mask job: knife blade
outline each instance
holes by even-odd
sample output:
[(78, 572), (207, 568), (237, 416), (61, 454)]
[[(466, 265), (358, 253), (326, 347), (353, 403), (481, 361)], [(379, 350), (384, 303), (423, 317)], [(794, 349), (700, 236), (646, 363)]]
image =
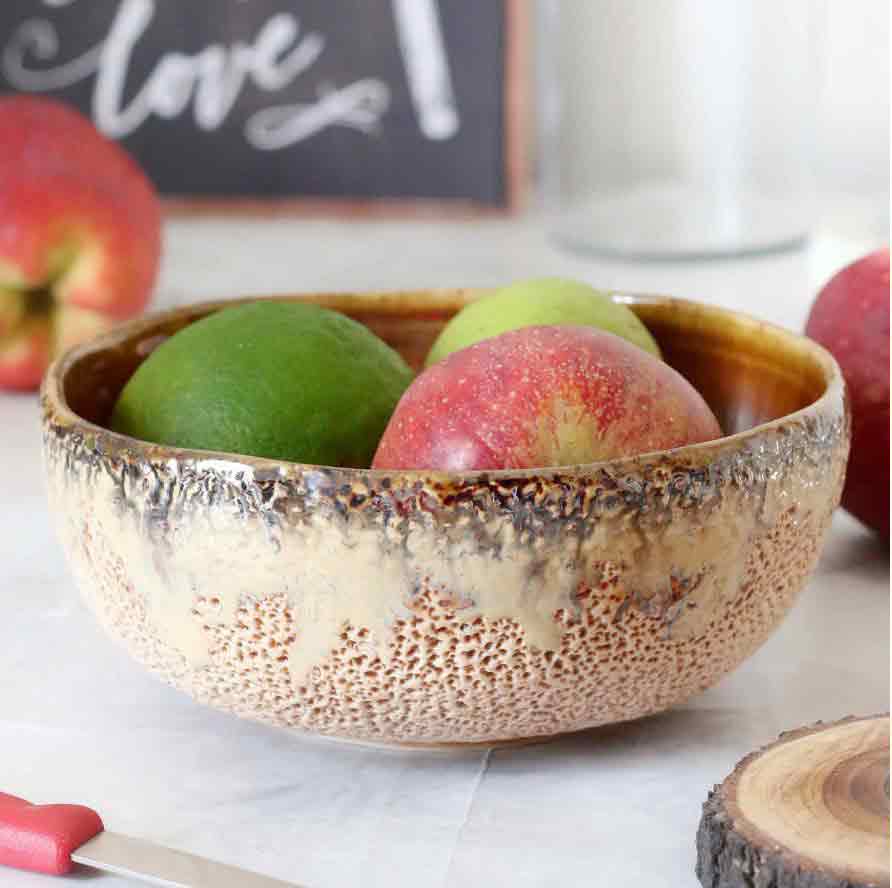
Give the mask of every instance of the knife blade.
[(104, 831), (74, 851), (70, 857), (76, 863), (135, 879), (164, 888), (296, 888), (295, 884), (253, 873), (241, 869), (116, 833)]
[(0, 864), (52, 875), (67, 874), (77, 863), (166, 888), (299, 888), (296, 883), (282, 881), (126, 836), (106, 831), (99, 815), (89, 807), (63, 804), (35, 805), (18, 797), (0, 793)]

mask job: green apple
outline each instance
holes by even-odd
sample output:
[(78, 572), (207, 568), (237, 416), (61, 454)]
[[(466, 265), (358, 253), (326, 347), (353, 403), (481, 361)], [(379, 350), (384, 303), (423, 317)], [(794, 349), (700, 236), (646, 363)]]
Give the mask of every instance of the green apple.
[(114, 408), (111, 423), (113, 430), (147, 441), (194, 449), (230, 452), (310, 464), (367, 467), (393, 410), (414, 375), (403, 359), (366, 327), (344, 315), (310, 303), (263, 300), (224, 308), (187, 326), (160, 344), (128, 380)]
[(621, 337), (657, 357), (661, 357), (659, 347), (646, 327), (628, 307), (612, 300), (609, 295), (580, 282), (557, 278), (541, 278), (514, 283), (466, 306), (443, 329), (428, 354), (425, 365), (429, 366), (440, 361), (450, 354), (478, 342), (518, 328), (543, 325), (592, 326)]

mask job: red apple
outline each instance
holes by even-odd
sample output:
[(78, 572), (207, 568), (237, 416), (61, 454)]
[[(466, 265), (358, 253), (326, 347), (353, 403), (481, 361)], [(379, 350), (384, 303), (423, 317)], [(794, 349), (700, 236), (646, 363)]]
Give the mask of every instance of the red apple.
[(59, 351), (140, 312), (148, 300), (156, 274), (160, 250), (160, 204), (154, 188), (138, 166), (121, 147), (102, 136), (86, 118), (64, 104), (44, 98), (13, 96), (0, 98), (0, 388), (35, 389), (48, 363)]
[(890, 254), (888, 247), (864, 257), (838, 272), (820, 291), (807, 321), (806, 333), (829, 350), (839, 363), (846, 381), (852, 410), (852, 443), (842, 503), (847, 510), (864, 523), (888, 538), (890, 530), (889, 515), (890, 501)]
[(380, 442), (373, 464), (374, 468), (459, 470), (481, 470), (569, 465), (670, 448), (720, 437), (722, 432), (712, 412), (695, 389), (673, 369), (649, 353), (614, 335), (591, 327), (537, 326), (511, 331), (456, 352), (424, 371), (403, 395)]

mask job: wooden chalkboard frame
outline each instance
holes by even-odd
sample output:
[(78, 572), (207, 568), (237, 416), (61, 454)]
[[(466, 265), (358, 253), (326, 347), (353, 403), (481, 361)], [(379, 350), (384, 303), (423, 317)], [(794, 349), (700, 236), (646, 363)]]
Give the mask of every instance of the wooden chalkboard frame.
[(530, 0), (505, 0), (506, 34), (504, 91), (505, 126), (504, 163), (506, 179), (506, 200), (503, 206), (485, 206), (466, 199), (452, 198), (384, 198), (238, 197), (194, 197), (186, 195), (163, 198), (165, 214), (174, 217), (237, 215), (256, 217), (285, 216), (313, 216), (366, 218), (433, 217), (464, 218), (478, 216), (502, 216), (516, 213), (526, 205), (530, 179), (529, 157), (530, 57)]

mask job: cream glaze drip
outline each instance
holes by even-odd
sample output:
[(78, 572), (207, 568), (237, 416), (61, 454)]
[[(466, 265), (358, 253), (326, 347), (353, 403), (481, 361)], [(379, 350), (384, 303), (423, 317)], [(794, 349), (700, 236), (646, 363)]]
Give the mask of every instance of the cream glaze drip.
[[(517, 620), (531, 646), (557, 651), (562, 629), (554, 614), (562, 609), (576, 610), (575, 593), (582, 582), (596, 587), (603, 561), (619, 567), (626, 601), (617, 608), (616, 619), (627, 606), (665, 622), (668, 639), (700, 634), (723, 601), (737, 594), (750, 537), (757, 525), (770, 526), (780, 510), (793, 506), (805, 511), (822, 502), (818, 467), (780, 474), (745, 489), (728, 486), (713, 504), (684, 509), (677, 503), (653, 518), (633, 510), (590, 523), (581, 539), (569, 533), (559, 542), (538, 537), (527, 544), (518, 539), (510, 517), (500, 512), (488, 516), (486, 534), (490, 545), (483, 551), (463, 517), (441, 513), (439, 529), (418, 522), (404, 537), (381, 524), (352, 515), (346, 520), (315, 507), (272, 537), (262, 518), (239, 504), (197, 503), (179, 513), (171, 506), (159, 528), (128, 510), (123, 520), (115, 499), (115, 483), (108, 474), (97, 474), (84, 486), (60, 478), (56, 490), (67, 490), (63, 509), (90, 511), (97, 534), (105, 537), (126, 566), (128, 579), (144, 598), (147, 614), (161, 639), (180, 653), (194, 669), (209, 664), (209, 637), (205, 624), (232, 624), (242, 597), (285, 593), (296, 615), (297, 636), (288, 650), (289, 671), (297, 684), (337, 646), (346, 623), (369, 631), (369, 649), (386, 660), (394, 621), (410, 614), (409, 604), (421, 581), (451, 597), (462, 617)], [(207, 598), (200, 612), (195, 609), (198, 595)], [(251, 485), (250, 469), (239, 483)], [(110, 489), (91, 491), (90, 484)], [(68, 540), (76, 553), (79, 542)]]
[[(303, 681), (312, 667), (325, 659), (347, 623), (369, 630), (372, 651), (384, 660), (389, 659), (388, 642), (396, 619), (410, 616), (410, 600), (422, 582), (451, 596), (462, 618), (470, 621), (479, 615), (492, 620), (509, 617), (520, 621), (531, 644), (552, 649), (559, 645), (560, 629), (552, 617), (558, 608), (570, 606), (577, 579), (559, 560), (552, 560), (544, 567), (546, 581), (541, 588), (530, 578), (534, 553), (519, 551), (516, 557), (500, 559), (491, 554), (471, 551), (470, 545), (432, 545), (426, 528), (415, 528), (407, 537), (405, 549), (384, 554), (378, 530), (349, 530), (341, 542), (327, 521), (315, 515), (309, 526), (301, 527), (301, 539), (288, 534), (281, 553), (286, 559), (285, 569), (300, 577), (290, 597), (297, 612), (298, 635), (289, 651), (289, 668), (295, 681)], [(501, 529), (508, 535), (514, 530), (508, 525)]]

